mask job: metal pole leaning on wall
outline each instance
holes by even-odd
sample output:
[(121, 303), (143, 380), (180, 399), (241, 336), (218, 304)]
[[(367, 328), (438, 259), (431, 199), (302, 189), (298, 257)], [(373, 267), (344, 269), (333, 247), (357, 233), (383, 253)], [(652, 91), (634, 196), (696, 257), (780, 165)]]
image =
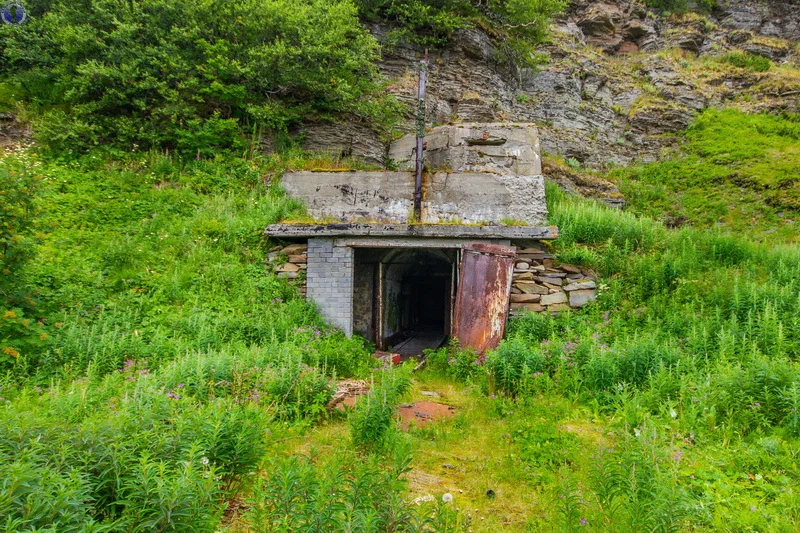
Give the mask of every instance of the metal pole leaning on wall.
[(425, 105), (425, 94), (427, 77), (428, 61), (428, 52), (426, 48), (424, 57), (419, 66), (419, 74), (418, 97), (416, 112), (416, 167), (414, 201), (414, 212), (416, 221), (421, 221), (422, 178), (423, 168), (423, 159), (425, 128), (425, 116), (426, 112)]

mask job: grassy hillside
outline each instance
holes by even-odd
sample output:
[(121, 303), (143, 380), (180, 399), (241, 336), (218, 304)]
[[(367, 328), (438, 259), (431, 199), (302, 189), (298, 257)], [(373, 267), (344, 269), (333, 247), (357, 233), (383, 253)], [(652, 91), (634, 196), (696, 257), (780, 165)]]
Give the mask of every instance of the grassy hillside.
[(634, 212), (659, 219), (670, 225), (688, 224), (700, 228), (718, 228), (774, 242), (798, 242), (800, 218), (800, 117), (793, 115), (745, 114), (739, 110), (708, 110), (699, 116), (688, 130), (679, 136), (680, 150), (657, 163), (615, 170), (609, 177), (617, 182)]
[[(0, 154), (0, 532), (268, 532), (797, 531), (800, 527), (800, 253), (795, 226), (800, 208), (798, 118), (729, 111), (706, 111), (680, 139), (680, 149), (660, 162), (612, 172), (631, 205), (619, 212), (547, 187), (551, 221), (562, 230), (554, 250), (558, 260), (597, 270), (600, 300), (581, 311), (515, 318), (499, 348), (479, 357), (454, 345), (431, 353), (425, 370), (379, 369), (369, 346), (328, 327), (292, 286), (265, 269), (265, 225), (304, 214), (275, 184), (282, 170), (343, 164), (292, 151), (283, 134), (304, 120), (354, 114), (387, 129), (399, 110), (381, 96), (374, 41), (358, 17), (394, 24), (397, 37), (437, 47), (457, 28), (496, 23), (499, 36), (511, 37), (503, 54), (531, 58), (530, 51), (563, 1), (527, 0), (490, 3), (387, 1), (286, 2), (149, 0), (127, 3), (99, 0), (84, 11), (62, 1), (37, 2), (30, 25), (0, 27), (0, 109), (34, 126), (36, 145), (5, 148)], [(400, 403), (432, 397), (456, 407), (455, 417), (403, 432), (393, 414)], [(362, 379), (373, 391), (347, 413), (326, 408), (342, 378)], [(277, 132), (279, 155), (261, 156), (257, 141), (262, 130)], [(752, 69), (773, 68), (742, 55), (723, 60)], [(682, 10), (686, 2), (654, 0), (656, 8)]]
[[(361, 343), (328, 329), (289, 285), (264, 271), (263, 225), (299, 209), (266, 182), (288, 164), (304, 166), (303, 158), (179, 160), (163, 155), (91, 155), (68, 163), (27, 152), (6, 153), (0, 165), (12, 177), (24, 167), (38, 180), (37, 213), (28, 234), (35, 256), (19, 266), (18, 282), (28, 296), (2, 311), (3, 370), (0, 445), (3, 484), (0, 514), (8, 518), (7, 530), (85, 531), (102, 525), (112, 531), (146, 530), (213, 531), (222, 523), (233, 531), (286, 531), (320, 522), (319, 530), (385, 531), (393, 522), (399, 531), (681, 530), (792, 531), (800, 524), (797, 453), (800, 430), (800, 333), (800, 250), (793, 246), (771, 248), (744, 237), (691, 228), (671, 230), (650, 219), (615, 211), (548, 189), (552, 222), (562, 228), (556, 251), (561, 260), (597, 268), (602, 280), (599, 303), (583, 311), (552, 317), (531, 315), (514, 321), (502, 346), (483, 359), (454, 348), (432, 354), (428, 370), (415, 376), (409, 392), (404, 372), (373, 375), (382, 392), (347, 417), (324, 410), (336, 377), (369, 377), (373, 360)], [(421, 397), (421, 390), (434, 390), (459, 408), (456, 418), (405, 435), (393, 429), (392, 405)], [(408, 504), (412, 497), (453, 493), (455, 504)]]

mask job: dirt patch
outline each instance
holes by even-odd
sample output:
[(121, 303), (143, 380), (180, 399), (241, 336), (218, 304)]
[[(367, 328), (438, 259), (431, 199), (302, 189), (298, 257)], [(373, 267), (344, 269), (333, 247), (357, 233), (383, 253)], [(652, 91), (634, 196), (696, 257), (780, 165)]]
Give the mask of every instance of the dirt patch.
[(411, 426), (421, 427), (435, 421), (451, 417), (455, 414), (455, 407), (440, 403), (431, 401), (422, 401), (411, 404), (404, 404), (399, 407), (398, 412), (401, 418), (400, 427), (406, 431)]

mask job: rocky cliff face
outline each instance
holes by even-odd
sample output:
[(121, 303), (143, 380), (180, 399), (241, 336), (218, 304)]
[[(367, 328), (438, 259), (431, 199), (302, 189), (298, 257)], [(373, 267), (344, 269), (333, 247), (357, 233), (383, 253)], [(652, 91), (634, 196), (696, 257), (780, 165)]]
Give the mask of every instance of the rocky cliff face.
[[(539, 70), (518, 68), (498, 61), (498, 50), (488, 35), (477, 28), (460, 32), (449, 47), (431, 54), (427, 104), (429, 121), (434, 124), (453, 122), (535, 122), (539, 127), (543, 151), (595, 168), (656, 159), (672, 141), (667, 134), (686, 128), (695, 113), (711, 106), (733, 106), (752, 111), (799, 111), (800, 100), (800, 0), (720, 0), (720, 7), (709, 15), (688, 14), (665, 17), (632, 0), (608, 0), (601, 2), (575, 0), (554, 27), (552, 42), (542, 48), (550, 55), (550, 63)], [(325, 148), (325, 137), (338, 138), (328, 147), (379, 163), (386, 159), (386, 144), (362, 125), (322, 125), (337, 132), (320, 132), (320, 125), (309, 126), (306, 137), (318, 148)], [(389, 90), (411, 109), (416, 89), (416, 66), (422, 51), (403, 46), (385, 49), (381, 69), (390, 81)], [(735, 50), (766, 57), (776, 65), (765, 73), (730, 66), (718, 58)], [(373, 26), (372, 32), (382, 41), (386, 29)], [(404, 128), (410, 132), (413, 126), (410, 114)]]

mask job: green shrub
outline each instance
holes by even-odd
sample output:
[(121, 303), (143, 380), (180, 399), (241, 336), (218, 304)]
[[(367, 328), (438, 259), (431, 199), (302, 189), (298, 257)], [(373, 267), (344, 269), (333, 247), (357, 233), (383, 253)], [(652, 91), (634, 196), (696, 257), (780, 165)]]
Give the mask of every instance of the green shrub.
[(244, 476), (254, 471), (264, 452), (265, 416), (261, 409), (220, 400), (204, 404), (160, 387), (156, 373), (110, 375), (100, 382), (83, 381), (59, 388), (22, 395), (0, 413), (0, 456), (9, 469), (0, 485), (0, 503), (4, 515), (26, 525), (63, 531), (86, 531), (83, 527), (97, 525), (98, 530), (121, 531), (215, 531), (222, 513), (220, 498), (226, 491), (235, 491)]
[(448, 533), (466, 531), (467, 522), (461, 514), (446, 506), (427, 504), (418, 505), (407, 500), (405, 491), (407, 483), (402, 475), (409, 470), (410, 457), (407, 448), (400, 447), (395, 451), (391, 465), (382, 465), (377, 457), (338, 453), (333, 458), (280, 457), (271, 459), (265, 470), (266, 474), (255, 483), (245, 516), (250, 531), (261, 533), (288, 531), (326, 532), (331, 531), (360, 531), (366, 533), (376, 533), (388, 531), (433, 531)]
[(44, 111), (36, 120), (37, 135), (51, 147), (62, 152), (108, 143), (127, 148), (172, 148), (193, 157), (213, 156), (223, 150), (242, 152), (253, 131), (268, 129), (283, 131), (305, 117), (353, 112), (379, 120), (391, 114), (386, 100), (377, 94), (376, 42), (359, 23), (355, 7), (349, 1), (223, 0), (182, 1), (151, 0), (129, 3), (103, 0), (75, 9), (71, 2), (53, 1), (42, 14), (17, 27), (3, 26), (3, 65), (0, 76), (26, 89), (28, 99)]
[(668, 368), (678, 363), (678, 356), (673, 349), (656, 342), (652, 339), (637, 340), (629, 343), (619, 354), (617, 359), (618, 375), (620, 380), (637, 386), (645, 383), (650, 375), (663, 366)]
[(573, 435), (557, 427), (552, 421), (534, 420), (528, 419), (512, 429), (509, 435), (512, 442), (519, 447), (521, 460), (527, 467), (536, 471), (543, 468), (555, 469), (560, 466), (573, 464), (580, 449), (580, 443)]
[(498, 348), (488, 353), (486, 359), (486, 368), (491, 380), (490, 384), (497, 392), (513, 396), (524, 395), (535, 392), (545, 370), (545, 356), (540, 350), (525, 343), (521, 338), (513, 337), (503, 340)]
[(683, 13), (690, 11), (710, 12), (717, 6), (717, 0), (645, 0), (644, 4), (650, 7), (655, 8), (665, 12), (678, 13)]
[(15, 153), (4, 153), (0, 158), (0, 294), (3, 298), (2, 304), (7, 306), (9, 302), (18, 303), (16, 291), (25, 264), (33, 254), (35, 241), (33, 237), (37, 211), (37, 197), (39, 193), (41, 177), (36, 171), (36, 165), (33, 158), (25, 149), (20, 149)]
[(394, 370), (384, 371), (381, 375), (380, 383), (368, 394), (360, 398), (348, 419), (352, 439), (354, 444), (361, 449), (371, 451), (382, 451), (393, 439), (395, 409), (402, 397), (410, 387), (410, 375), (408, 370), (402, 368)]
[(590, 477), (590, 487), (598, 507), (592, 523), (604, 524), (605, 528), (632, 531), (683, 531), (690, 522), (696, 524), (705, 522), (700, 501), (692, 493), (681, 486), (678, 474), (682, 453), (669, 457), (663, 447), (658, 446), (656, 431), (644, 426), (639, 437), (628, 437), (612, 449), (604, 450), (595, 458)]
[(478, 17), (483, 17), (488, 25), (503, 33), (505, 38), (499, 40), (498, 46), (502, 59), (511, 60), (523, 66), (532, 65), (543, 60), (535, 51), (535, 45), (546, 39), (551, 19), (565, 8), (566, 2), (562, 0), (494, 0), (490, 2), (476, 4), (465, 0), (357, 0), (360, 14), (364, 19), (384, 21), (392, 26), (391, 38), (392, 42), (409, 41), (426, 46), (440, 47), (446, 44), (456, 30), (472, 27)]
[(472, 350), (466, 349), (460, 349), (456, 340), (452, 339), (449, 346), (440, 348), (436, 350), (426, 350), (426, 368), (444, 375), (450, 376), (462, 382), (469, 382), (478, 379), (484, 374), (484, 370), (483, 366), (486, 360), (485, 356), (477, 354)]
[(723, 62), (741, 68), (755, 72), (766, 72), (773, 66), (772, 62), (767, 58), (757, 55), (739, 51), (735, 51), (724, 55), (719, 59)]

